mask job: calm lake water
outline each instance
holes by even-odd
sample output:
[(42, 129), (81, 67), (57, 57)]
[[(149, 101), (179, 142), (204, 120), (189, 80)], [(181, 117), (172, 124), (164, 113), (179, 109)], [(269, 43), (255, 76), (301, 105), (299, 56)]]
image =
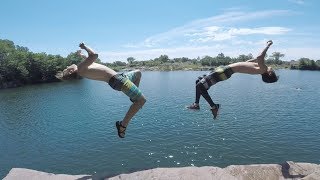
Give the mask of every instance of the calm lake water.
[(187, 72), (183, 71), (171, 72), (144, 72), (140, 86), (148, 100), (144, 107), (133, 119), (127, 130), (126, 139), (118, 138), (114, 123), (122, 119), (130, 104), (129, 99), (122, 94), (111, 89), (106, 83), (86, 80), (38, 85), (0, 91), (0, 178), (2, 178), (14, 167), (26, 168), (55, 173), (78, 174), (92, 174), (96, 177), (103, 177), (158, 167), (213, 166), (223, 167), (234, 164), (273, 163), (281, 163), (288, 160), (301, 162), (320, 163), (320, 72), (284, 70), (279, 70), (280, 80), (273, 84), (264, 84), (259, 76), (235, 74), (228, 80), (217, 84), (208, 91), (216, 102), (222, 105), (218, 120), (213, 120), (207, 104), (202, 97), (200, 111), (188, 110), (184, 107), (194, 101), (195, 89), (194, 85), (197, 77), (205, 73), (199, 71)]

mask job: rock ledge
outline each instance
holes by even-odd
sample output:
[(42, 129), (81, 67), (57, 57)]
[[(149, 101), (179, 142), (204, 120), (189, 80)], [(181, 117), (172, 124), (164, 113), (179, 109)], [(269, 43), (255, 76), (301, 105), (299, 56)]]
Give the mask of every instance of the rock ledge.
[[(282, 164), (267, 164), (245, 165), (232, 165), (225, 168), (213, 167), (210, 166), (200, 167), (165, 168), (158, 168), (126, 174), (122, 174), (114, 177), (107, 177), (104, 179), (117, 180), (147, 180), (151, 179), (156, 180), (174, 180), (178, 179), (189, 180), (205, 180), (209, 179), (222, 180), (266, 180), (264, 179), (272, 180), (293, 179), (316, 180), (320, 180), (320, 165), (308, 163), (297, 163), (290, 161)], [(22, 179), (35, 180), (62, 180), (83, 180), (96, 179), (96, 177), (89, 175), (74, 175), (54, 174), (19, 168), (13, 168), (3, 180), (18, 180)]]

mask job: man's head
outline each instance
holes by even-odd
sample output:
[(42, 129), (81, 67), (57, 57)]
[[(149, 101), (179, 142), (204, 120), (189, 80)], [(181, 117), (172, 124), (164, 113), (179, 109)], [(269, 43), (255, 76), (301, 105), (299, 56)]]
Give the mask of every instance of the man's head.
[(262, 80), (266, 83), (273, 83), (278, 81), (278, 75), (277, 77), (274, 71), (271, 67), (268, 67), (267, 71), (266, 72), (262, 74)]
[(77, 65), (73, 64), (72, 65), (67, 67), (67, 68), (62, 71), (60, 71), (55, 75), (56, 77), (57, 78), (61, 80), (67, 80), (74, 79), (78, 78), (77, 67)]

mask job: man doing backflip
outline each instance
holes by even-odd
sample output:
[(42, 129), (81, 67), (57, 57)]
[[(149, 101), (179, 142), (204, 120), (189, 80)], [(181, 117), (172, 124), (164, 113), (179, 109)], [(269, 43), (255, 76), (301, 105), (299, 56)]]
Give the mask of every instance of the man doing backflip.
[(265, 59), (266, 53), (269, 48), (273, 43), (270, 39), (267, 43), (267, 45), (262, 52), (257, 58), (249, 60), (245, 62), (239, 62), (230, 64), (226, 66), (222, 66), (218, 67), (213, 71), (208, 74), (198, 78), (196, 81), (196, 95), (195, 102), (187, 107), (190, 109), (196, 109), (196, 110), (200, 109), (199, 102), (201, 94), (209, 104), (214, 118), (214, 120), (217, 116), (220, 105), (213, 102), (207, 90), (212, 86), (218, 82), (223, 81), (231, 77), (232, 73), (258, 74), (262, 75), (262, 80), (267, 83), (273, 83), (277, 81), (278, 77), (272, 68), (265, 65)]
[(141, 77), (141, 73), (139, 70), (133, 71), (126, 73), (118, 73), (104, 65), (93, 62), (99, 57), (91, 48), (87, 47), (84, 43), (80, 43), (80, 48), (86, 50), (89, 56), (87, 57), (81, 53), (81, 50), (77, 51), (77, 54), (84, 59), (83, 61), (78, 64), (73, 64), (65, 69), (61, 72), (57, 73), (56, 77), (60, 79), (65, 80), (73, 78), (79, 75), (86, 78), (96, 80), (107, 82), (112, 88), (118, 91), (121, 91), (129, 97), (132, 102), (132, 104), (129, 109), (122, 121), (117, 121), (116, 126), (118, 133), (119, 138), (125, 138), (125, 130), (133, 116), (142, 108), (146, 101), (144, 96), (138, 87), (140, 82)]

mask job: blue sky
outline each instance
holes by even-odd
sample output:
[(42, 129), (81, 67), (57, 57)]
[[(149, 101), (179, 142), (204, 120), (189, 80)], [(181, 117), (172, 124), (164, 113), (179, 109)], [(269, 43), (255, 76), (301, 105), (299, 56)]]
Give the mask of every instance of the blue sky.
[(234, 58), (240, 54), (247, 54), (252, 53), (255, 57), (261, 50), (268, 39), (274, 40), (274, 46), (269, 50), (269, 54), (275, 51), (279, 51), (285, 54), (284, 60), (297, 59), (303, 57), (311, 58), (316, 60), (320, 59), (320, 34), (319, 14), (320, 1), (314, 0), (270, 0), (266, 1), (244, 0), (163, 0), (159, 1), (141, 0), (94, 0), (90, 1), (78, 0), (57, 0), (53, 1), (35, 0), (1, 0), (0, 22), (0, 39), (8, 39), (13, 41), (18, 45), (25, 46), (34, 52), (43, 52), (65, 56), (77, 50), (79, 42), (85, 42), (100, 54), (100, 59), (105, 62), (112, 62), (117, 60), (126, 61), (127, 57), (133, 57), (139, 60), (146, 60), (166, 54), (171, 58), (178, 57), (187, 57), (191, 58), (202, 57), (206, 55), (215, 56), (221, 52)]

